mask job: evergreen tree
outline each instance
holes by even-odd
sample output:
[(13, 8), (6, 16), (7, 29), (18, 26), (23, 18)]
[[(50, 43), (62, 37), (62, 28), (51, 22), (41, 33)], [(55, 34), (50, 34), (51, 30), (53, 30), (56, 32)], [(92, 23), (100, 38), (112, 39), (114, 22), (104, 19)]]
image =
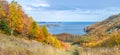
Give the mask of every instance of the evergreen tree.
[(2, 19), (1, 22), (1, 27), (2, 31), (6, 34), (10, 34), (10, 29), (4, 19)]

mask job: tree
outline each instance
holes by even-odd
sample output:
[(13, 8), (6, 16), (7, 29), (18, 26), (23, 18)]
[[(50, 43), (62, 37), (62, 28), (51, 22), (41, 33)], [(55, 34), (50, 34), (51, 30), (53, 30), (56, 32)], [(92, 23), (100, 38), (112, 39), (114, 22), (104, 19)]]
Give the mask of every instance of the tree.
[(17, 8), (17, 14), (18, 16), (17, 21), (19, 22), (15, 23), (19, 25), (16, 26), (16, 30), (19, 32), (22, 32), (23, 24), (23, 20), (22, 13), (23, 15), (22, 11), (23, 13), (21, 6), (19, 4)]
[(36, 34), (38, 34), (39, 26), (38, 25), (35, 21), (30, 25), (29, 34), (29, 39), (34, 39), (39, 36)]
[(49, 33), (46, 26), (41, 27), (37, 24), (38, 23), (34, 21), (32, 17), (30, 17), (22, 11), (22, 7), (16, 2), (14, 0), (9, 4), (6, 2), (2, 3), (1, 1), (0, 4), (0, 30), (1, 28), (0, 32), (1, 31), (7, 34), (12, 35), (12, 34), (17, 35), (21, 35), (25, 37), (25, 36), (30, 39), (40, 41), (38, 42), (43, 42), (53, 46), (57, 48), (61, 48), (62, 46), (59, 40), (58, 39), (54, 37), (50, 34)]
[(0, 18), (2, 18), (6, 15), (2, 6), (2, 2), (0, 2)]
[(56, 42), (54, 43), (56, 48), (62, 48), (62, 44), (60, 42), (56, 37), (54, 40)]
[(2, 31), (6, 34), (10, 34), (10, 29), (4, 19), (2, 19), (1, 22), (1, 27)]
[(22, 12), (21, 7), (18, 3), (17, 5), (17, 2), (12, 1), (10, 5), (9, 4), (9, 9), (8, 22), (9, 27), (11, 27), (11, 34), (15, 33), (13, 32), (15, 31), (19, 33), (22, 32), (23, 25), (22, 18)]
[(30, 27), (32, 22), (33, 22), (33, 18), (32, 17), (28, 17), (26, 13), (25, 15), (23, 12), (23, 25), (22, 36), (27, 37), (28, 37)]
[(44, 42), (45, 39), (42, 31), (41, 28), (39, 28), (36, 40), (41, 41), (39, 42)]
[(43, 33), (46, 38), (49, 34), (49, 33), (46, 26), (44, 25), (42, 28)]

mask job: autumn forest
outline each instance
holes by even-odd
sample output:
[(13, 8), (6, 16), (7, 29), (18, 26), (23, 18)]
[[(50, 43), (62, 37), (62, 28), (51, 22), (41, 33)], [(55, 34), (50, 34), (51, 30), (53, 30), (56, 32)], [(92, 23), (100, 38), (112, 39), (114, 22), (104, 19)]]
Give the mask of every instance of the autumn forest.
[(47, 26), (43, 26), (41, 27), (36, 23), (38, 22), (34, 21), (32, 17), (27, 15), (27, 13), (26, 15), (22, 9), (22, 5), (21, 7), (17, 2), (13, 1), (9, 4), (7, 1), (2, 1), (4, 2), (0, 2), (0, 15), (1, 13), (0, 18), (0, 30), (1, 32), (6, 34), (10, 36), (12, 35), (17, 36), (24, 38), (30, 39), (31, 40), (35, 40), (45, 44), (47, 44), (55, 47), (58, 48), (64, 49), (65, 48), (64, 44), (65, 46), (65, 43), (61, 41), (57, 40), (57, 38), (53, 36), (51, 36), (53, 35), (49, 33), (46, 27)]
[[(120, 14), (113, 15), (104, 20), (100, 22), (95, 22), (95, 24), (90, 25), (84, 28), (85, 34), (81, 35), (75, 35), (67, 33), (65, 33), (54, 35), (48, 31), (48, 29), (46, 25), (44, 25), (38, 24), (38, 22), (34, 20), (34, 18), (25, 13), (21, 5), (17, 2), (13, 0), (13, 1), (9, 3), (8, 1), (4, 0), (0, 0), (0, 55), (120, 55)], [(57, 26), (56, 24), (55, 26)], [(76, 28), (78, 28), (77, 26)]]

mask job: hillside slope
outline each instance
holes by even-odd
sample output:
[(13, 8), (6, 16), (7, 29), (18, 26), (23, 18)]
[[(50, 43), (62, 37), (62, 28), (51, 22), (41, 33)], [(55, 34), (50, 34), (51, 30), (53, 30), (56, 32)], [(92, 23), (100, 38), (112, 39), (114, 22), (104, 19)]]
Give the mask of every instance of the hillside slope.
[(28, 40), (23, 38), (19, 38), (14, 36), (8, 36), (4, 34), (0, 34), (0, 55), (70, 55), (72, 54), (68, 54), (66, 51), (54, 48), (54, 47), (44, 44), (41, 43), (34, 40)]
[(71, 52), (67, 52), (64, 50), (70, 50), (70, 44), (63, 42), (59, 40), (51, 34), (48, 31), (46, 26), (41, 26), (35, 21), (34, 21), (32, 17), (27, 15), (22, 9), (22, 6), (13, 0), (11, 3), (9, 3), (5, 0), (0, 0), (0, 55), (66, 55), (66, 54), (70, 55), (73, 53)]
[(67, 46), (65, 45), (69, 46), (69, 45), (63, 42), (58, 40), (58, 39), (48, 32), (47, 27), (45, 26), (41, 26), (35, 21), (34, 20), (31, 16), (29, 16), (22, 10), (22, 6), (15, 1), (14, 0), (10, 3), (9, 3), (5, 0), (0, 0), (0, 29), (1, 33), (3, 33), (7, 35), (21, 36), (21, 37), (30, 39), (31, 40), (35, 40), (41, 43), (44, 43), (50, 45), (59, 49), (69, 49), (65, 47)]
[(72, 42), (72, 40), (75, 36), (71, 34), (65, 33), (60, 33), (62, 34), (58, 34), (54, 35), (57, 39), (62, 41), (65, 42)]
[(85, 31), (88, 33), (82, 36), (83, 37), (78, 37), (74, 39), (74, 43), (78, 43), (83, 46), (90, 47), (110, 47), (119, 46), (120, 44), (120, 14), (115, 14), (117, 15), (113, 15), (108, 18), (105, 20), (101, 22), (96, 22), (98, 23), (89, 26), (85, 28)]
[[(111, 33), (116, 30), (115, 29), (117, 30), (120, 29), (120, 14), (116, 14), (118, 15), (113, 15), (108, 18), (105, 20), (101, 22), (99, 22), (95, 24), (89, 26), (85, 28), (85, 31), (90, 34), (93, 33), (100, 32), (101, 34), (101, 32), (105, 33), (103, 32), (110, 33)], [(101, 29), (102, 29), (102, 30), (101, 31)]]

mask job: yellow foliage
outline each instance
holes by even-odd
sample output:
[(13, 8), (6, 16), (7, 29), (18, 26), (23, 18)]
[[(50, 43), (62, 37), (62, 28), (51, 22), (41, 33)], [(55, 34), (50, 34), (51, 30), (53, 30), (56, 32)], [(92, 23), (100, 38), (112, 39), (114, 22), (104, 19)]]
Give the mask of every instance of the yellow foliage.
[(0, 6), (0, 18), (7, 17), (3, 20), (7, 21), (6, 24), (7, 24), (9, 29), (10, 29), (10, 34), (16, 34), (17, 32), (17, 35), (22, 35), (22, 37), (26, 37), (25, 36), (30, 39), (40, 41), (38, 42), (43, 42), (50, 45), (55, 47), (58, 48), (63, 48), (62, 43), (55, 37), (54, 37), (50, 34), (49, 33), (46, 26), (41, 27), (37, 24), (38, 23), (34, 21), (32, 17), (27, 17), (29, 16), (22, 11), (22, 7), (16, 2), (13, 0), (10, 4), (9, 3), (7, 8), (9, 8), (8, 12), (9, 11), (7, 15), (6, 13), (2, 7), (1, 3)]

